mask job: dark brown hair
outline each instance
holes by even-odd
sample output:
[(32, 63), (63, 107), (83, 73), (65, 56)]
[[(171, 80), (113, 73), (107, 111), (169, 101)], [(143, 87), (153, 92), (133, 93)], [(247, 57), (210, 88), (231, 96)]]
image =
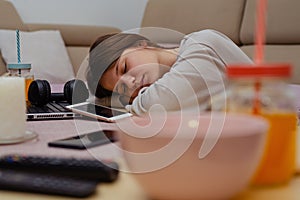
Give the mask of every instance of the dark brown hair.
[[(112, 95), (112, 91), (107, 90), (104, 88), (99, 84), (98, 85), (96, 88), (97, 89), (92, 89), (93, 90), (92, 93), (94, 93), (96, 97), (102, 98), (100, 97), (110, 96)], [(105, 40), (117, 34), (118, 33), (111, 33), (113, 34), (109, 34), (98, 37), (92, 45), (90, 46), (89, 53), (91, 53), (96, 47), (97, 46)], [(94, 77), (91, 74), (87, 73), (87, 80), (91, 79)], [(88, 84), (90, 89), (91, 89), (91, 85), (92, 84)], [(100, 76), (99, 79), (100, 81)], [(87, 82), (89, 83), (89, 81)]]
[(150, 40), (138, 34), (126, 33), (120, 33), (118, 34), (109, 34), (99, 37), (91, 46), (89, 52), (89, 64), (86, 75), (87, 79), (88, 86), (92, 94), (99, 98), (112, 95), (112, 91), (107, 90), (100, 85), (99, 82), (104, 72), (117, 61), (125, 49), (126, 49), (140, 45), (142, 42), (147, 44), (149, 46), (155, 47), (159, 47), (158, 45), (149, 41)]

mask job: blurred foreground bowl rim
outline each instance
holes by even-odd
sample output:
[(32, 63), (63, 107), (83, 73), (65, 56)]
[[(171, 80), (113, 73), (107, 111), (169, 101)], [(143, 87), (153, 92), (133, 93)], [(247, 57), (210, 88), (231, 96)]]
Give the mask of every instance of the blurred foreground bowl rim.
[[(265, 134), (269, 127), (269, 123), (266, 119), (261, 116), (244, 113), (222, 112), (212, 111), (214, 112), (207, 112), (199, 114), (192, 112), (176, 112), (168, 112), (168, 116), (172, 117), (183, 116), (189, 116), (193, 119), (199, 119), (199, 121), (207, 120), (213, 116), (221, 119), (225, 119), (224, 124), (225, 124), (222, 129), (222, 133), (224, 132), (227, 134), (220, 134), (219, 138), (225, 139), (234, 138), (250, 137), (259, 134)], [(205, 131), (199, 126), (197, 132), (202, 132), (202, 134), (197, 134), (194, 138), (200, 139), (204, 139), (204, 137), (210, 137), (210, 135), (206, 135), (207, 126), (204, 127)], [(231, 119), (242, 122), (247, 122), (246, 125), (248, 127), (242, 126), (237, 126), (229, 127), (228, 122)], [(148, 115), (142, 116), (133, 116), (133, 121), (135, 120), (139, 121), (145, 120)], [(159, 134), (155, 137), (162, 138), (171, 138), (168, 136), (175, 136), (168, 134)], [(160, 115), (159, 113), (152, 113), (152, 118), (153, 116), (156, 121)], [(119, 123), (128, 123), (129, 119), (131, 121), (129, 123), (133, 123), (130, 118), (124, 119)], [(177, 138), (182, 139), (191, 139), (188, 137), (184, 137), (187, 136), (182, 134)], [(161, 131), (166, 132), (168, 127), (164, 127)], [(211, 120), (209, 120), (209, 126), (211, 126)], [(124, 132), (119, 128), (118, 126), (119, 131)], [(232, 130), (228, 131), (229, 128), (232, 128)], [(236, 134), (241, 132), (243, 134)], [(139, 138), (142, 139), (148, 139), (146, 138)], [(255, 123), (254, 125), (251, 123)]]

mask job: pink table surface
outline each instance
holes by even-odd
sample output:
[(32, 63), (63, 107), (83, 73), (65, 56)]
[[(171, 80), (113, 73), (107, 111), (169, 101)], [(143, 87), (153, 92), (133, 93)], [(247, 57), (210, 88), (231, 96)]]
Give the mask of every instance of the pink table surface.
[(27, 122), (27, 130), (32, 131), (38, 134), (37, 138), (32, 140), (21, 143), (16, 144), (4, 145), (0, 145), (0, 155), (11, 154), (40, 155), (64, 157), (92, 158), (94, 157), (98, 159), (110, 159), (118, 160), (122, 154), (118, 147), (119, 143), (109, 144), (104, 145), (83, 150), (68, 149), (62, 148), (48, 147), (48, 142), (68, 137), (86, 133), (93, 131), (100, 130), (115, 130), (116, 128), (115, 124), (88, 120), (72, 120), (59, 120), (37, 121), (31, 121)]

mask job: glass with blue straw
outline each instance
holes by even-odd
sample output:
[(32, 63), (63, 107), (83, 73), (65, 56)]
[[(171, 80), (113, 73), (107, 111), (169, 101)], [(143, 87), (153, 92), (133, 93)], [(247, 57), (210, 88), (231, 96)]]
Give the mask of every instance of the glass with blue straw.
[[(1, 110), (0, 115), (0, 122), (5, 125), (0, 126), (0, 145), (5, 144), (10, 144), (19, 143), (36, 138), (37, 134), (33, 131), (26, 130), (26, 110), (25, 97), (27, 99), (27, 92), (29, 85), (33, 80), (33, 76), (30, 74), (31, 64), (22, 63), (21, 60), (20, 35), (19, 30), (16, 30), (16, 39), (17, 59), (17, 63), (8, 63), (7, 66), (9, 72), (6, 76), (11, 76), (9, 77), (0, 77), (0, 93), (4, 94), (0, 99)], [(25, 87), (25, 93), (24, 95), (24, 85)]]
[(20, 32), (17, 28), (16, 33), (16, 37), (17, 63), (9, 63), (7, 66), (7, 67), (9, 71), (9, 75), (12, 76), (23, 77), (25, 80), (25, 94), (26, 102), (29, 103), (28, 100), (28, 90), (30, 85), (34, 78), (30, 71), (31, 69), (31, 64), (29, 63), (22, 63), (21, 60), (21, 49), (20, 36)]

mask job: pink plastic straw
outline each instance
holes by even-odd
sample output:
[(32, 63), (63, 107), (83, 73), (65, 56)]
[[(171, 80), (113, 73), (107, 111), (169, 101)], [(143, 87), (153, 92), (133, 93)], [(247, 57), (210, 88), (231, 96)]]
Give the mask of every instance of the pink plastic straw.
[(256, 28), (255, 43), (256, 43), (255, 50), (255, 55), (254, 60), (256, 64), (260, 64), (263, 62), (264, 58), (264, 52), (265, 34), (265, 20), (267, 4), (267, 0), (257, 0), (256, 24)]

